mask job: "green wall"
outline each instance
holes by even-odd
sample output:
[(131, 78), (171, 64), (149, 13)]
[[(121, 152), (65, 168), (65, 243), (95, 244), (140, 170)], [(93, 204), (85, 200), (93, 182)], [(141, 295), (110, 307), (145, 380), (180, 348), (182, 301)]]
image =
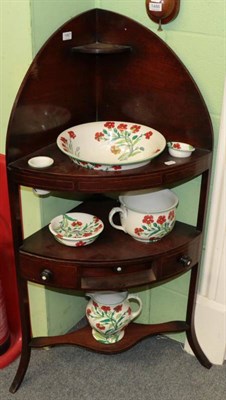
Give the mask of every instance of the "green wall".
[[(1, 51), (0, 55), (1, 67), (0, 83), (1, 89), (0, 152), (5, 153), (5, 137), (9, 115), (17, 91), (24, 75), (33, 57), (49, 36), (61, 25), (69, 19), (82, 12), (95, 7), (111, 10), (128, 16), (136, 20), (155, 32), (176, 52), (193, 76), (203, 95), (209, 109), (214, 128), (215, 142), (215, 149), (217, 144), (224, 80), (226, 68), (226, 36), (225, 31), (226, 9), (225, 0), (208, 1), (204, 0), (181, 0), (180, 12), (176, 20), (164, 26), (162, 32), (157, 32), (157, 25), (150, 20), (146, 13), (144, 0), (44, 0), (0, 0), (1, 8)], [(79, 294), (75, 297), (69, 294), (46, 290), (35, 285), (30, 285), (30, 293), (32, 304), (32, 317), (34, 334), (38, 334), (60, 332), (71, 327), (84, 313), (85, 301)], [(139, 292), (146, 305), (139, 320), (143, 322), (154, 322), (161, 321), (167, 318), (184, 318), (188, 284), (188, 276), (184, 276), (166, 285), (150, 290), (144, 288)], [(23, 189), (22, 193), (26, 236), (42, 225), (48, 223), (52, 215), (70, 208), (77, 198), (60, 200), (56, 195), (41, 200), (35, 196), (31, 190)], [(197, 179), (175, 189), (180, 199), (180, 204), (178, 210), (178, 219), (188, 222), (195, 223), (195, 212), (200, 181)]]
[(31, 26), (30, 25), (30, 1), (28, 0), (19, 1), (5, 0), (0, 0), (0, 72), (0, 86), (1, 90), (0, 103), (1, 118), (0, 119), (0, 152), (5, 154), (5, 139), (9, 116), (16, 94), (24, 75), (32, 60)]
[(55, 30), (56, 30), (64, 23), (76, 15), (88, 10), (89, 9), (95, 8), (95, 0), (44, 0), (46, 1), (38, 0), (30, 0), (31, 6), (32, 35), (32, 42), (33, 54), (35, 55), (40, 48), (43, 44)]

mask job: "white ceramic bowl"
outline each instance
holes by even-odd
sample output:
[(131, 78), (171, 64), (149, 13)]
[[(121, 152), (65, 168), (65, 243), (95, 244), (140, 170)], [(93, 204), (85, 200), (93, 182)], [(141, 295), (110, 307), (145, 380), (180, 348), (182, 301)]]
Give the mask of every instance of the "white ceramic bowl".
[(163, 135), (154, 129), (143, 125), (133, 123), (118, 121), (98, 121), (75, 126), (66, 130), (59, 135), (57, 139), (57, 145), (62, 152), (71, 158), (74, 162), (80, 166), (96, 170), (115, 171), (140, 167), (149, 163), (151, 159), (159, 155), (164, 149), (166, 145), (166, 141)]
[(192, 145), (186, 143), (178, 142), (172, 142), (172, 141), (167, 143), (169, 154), (173, 156), (173, 157), (184, 158), (189, 157), (195, 149)]
[(28, 160), (28, 163), (32, 168), (41, 169), (49, 167), (54, 163), (54, 161), (51, 157), (43, 156), (37, 156)]
[[(170, 189), (165, 189), (154, 192), (144, 191), (140, 193), (129, 192), (119, 197), (120, 203), (120, 207), (114, 207), (109, 214), (109, 223), (115, 228), (121, 230), (130, 235), (136, 240), (146, 243), (158, 241), (171, 232), (175, 224), (176, 218), (176, 208), (178, 204), (178, 198)], [(114, 224), (113, 215), (117, 213), (120, 214), (121, 225)]]
[(97, 217), (93, 215), (85, 213), (73, 212), (75, 213), (69, 213), (62, 215), (60, 215), (51, 220), (49, 227), (50, 232), (54, 235), (55, 239), (61, 243), (67, 246), (76, 247), (85, 246), (92, 243), (95, 239), (96, 240), (104, 228), (103, 222)]
[(50, 192), (51, 191), (41, 189), (33, 188), (34, 195), (35, 194), (39, 196), (44, 196), (49, 194)]

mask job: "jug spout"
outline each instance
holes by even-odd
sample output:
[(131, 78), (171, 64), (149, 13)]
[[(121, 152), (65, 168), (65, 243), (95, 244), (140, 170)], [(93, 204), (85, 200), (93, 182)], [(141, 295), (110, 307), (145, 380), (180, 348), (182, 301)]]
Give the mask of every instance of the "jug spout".
[(86, 293), (86, 296), (90, 297), (92, 300), (99, 304), (115, 305), (124, 301), (126, 298), (128, 294), (128, 292), (124, 292), (106, 291), (98, 291), (94, 292), (90, 292)]
[(85, 295), (93, 300), (94, 300), (94, 297), (95, 293), (89, 292), (90, 293), (85, 293)]

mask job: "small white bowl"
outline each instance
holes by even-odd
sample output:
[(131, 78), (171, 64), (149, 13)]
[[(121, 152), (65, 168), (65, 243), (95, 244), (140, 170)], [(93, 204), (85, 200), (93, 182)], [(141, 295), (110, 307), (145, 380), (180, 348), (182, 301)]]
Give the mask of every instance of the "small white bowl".
[(196, 149), (191, 145), (186, 143), (180, 142), (168, 142), (167, 144), (169, 153), (171, 156), (181, 158), (185, 158), (191, 156), (192, 152)]
[(33, 190), (34, 194), (35, 194), (39, 196), (44, 196), (49, 194), (51, 192), (47, 190), (33, 188)]
[(28, 164), (33, 168), (42, 169), (42, 168), (46, 168), (52, 165), (54, 161), (52, 158), (45, 156), (37, 156), (28, 160)]
[(103, 222), (97, 217), (93, 215), (85, 213), (73, 212), (75, 213), (69, 213), (62, 215), (60, 215), (51, 220), (49, 227), (50, 232), (52, 233), (55, 239), (66, 246), (77, 247), (85, 246), (95, 241), (103, 230), (104, 226)]

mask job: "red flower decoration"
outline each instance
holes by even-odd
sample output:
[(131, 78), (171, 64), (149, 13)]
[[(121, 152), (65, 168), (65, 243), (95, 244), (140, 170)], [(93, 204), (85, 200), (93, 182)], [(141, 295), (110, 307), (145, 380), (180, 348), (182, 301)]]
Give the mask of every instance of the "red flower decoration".
[(80, 241), (75, 244), (77, 246), (75, 247), (80, 247), (85, 245), (85, 242), (84, 241)]
[(86, 311), (87, 315), (91, 314), (91, 309), (87, 309)]
[(128, 312), (129, 315), (131, 315), (132, 311), (130, 307), (129, 307), (127, 312)]
[(150, 139), (150, 137), (154, 134), (152, 133), (154, 132), (150, 131), (146, 133), (145, 132), (145, 137), (146, 139)]
[(135, 235), (136, 233), (139, 237), (140, 235), (143, 231), (143, 229), (141, 228), (135, 228), (134, 233), (135, 231)]
[(131, 128), (131, 130), (135, 133), (137, 133), (140, 129), (141, 127), (138, 125), (133, 125)]
[(114, 309), (116, 312), (120, 312), (122, 309), (122, 305), (117, 305), (119, 306), (114, 307)]
[(114, 122), (109, 121), (105, 123), (104, 126), (110, 129), (113, 128), (114, 128), (115, 124)]
[(120, 165), (116, 165), (112, 167), (114, 170), (120, 170), (122, 167)]
[(101, 224), (97, 226), (94, 231), (96, 232), (100, 230), (103, 226), (102, 224)]
[(181, 147), (180, 143), (174, 143), (173, 146), (173, 148), (180, 149), (181, 149)]
[(169, 220), (173, 220), (175, 215), (175, 214), (174, 210), (173, 210), (169, 212), (168, 218)]
[(96, 132), (95, 135), (95, 140), (100, 141), (103, 136), (104, 138), (104, 134), (101, 132)]
[(159, 216), (157, 220), (157, 223), (161, 225), (166, 222), (166, 217), (164, 216)]
[(69, 136), (73, 139), (77, 136), (76, 135), (73, 131), (68, 131)]
[(66, 144), (68, 142), (66, 138), (62, 137), (59, 139), (64, 143)]
[(97, 322), (96, 327), (101, 330), (105, 330), (105, 326), (104, 326), (99, 323), (98, 324)]
[(91, 233), (87, 232), (88, 233), (84, 233), (84, 235), (82, 236), (87, 237), (91, 236)]
[(101, 306), (101, 309), (106, 312), (111, 310), (111, 307), (107, 306)]
[(97, 308), (98, 306), (98, 305), (94, 300), (93, 302), (93, 306)]
[(145, 215), (142, 221), (143, 223), (150, 224), (154, 222), (154, 219), (152, 215)]
[(127, 129), (127, 124), (120, 123), (122, 124), (119, 124), (117, 128), (119, 129), (117, 130), (123, 131)]
[(74, 227), (75, 226), (82, 226), (82, 222), (80, 221), (74, 221), (74, 223), (73, 221), (71, 225)]

